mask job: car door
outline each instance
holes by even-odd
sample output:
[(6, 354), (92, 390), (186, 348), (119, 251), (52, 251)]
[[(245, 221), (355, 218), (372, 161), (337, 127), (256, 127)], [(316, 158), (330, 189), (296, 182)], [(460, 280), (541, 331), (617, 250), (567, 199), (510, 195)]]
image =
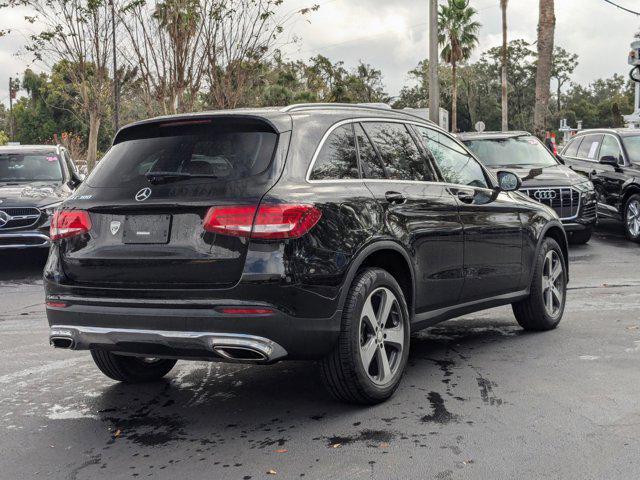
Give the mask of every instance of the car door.
[(372, 121), (356, 124), (356, 137), (366, 185), (382, 207), (386, 234), (400, 241), (409, 252), (413, 259), (416, 285), (415, 309), (417, 314), (427, 311), (456, 304), (460, 298), (463, 282), (463, 231), (455, 198), (436, 180), (434, 167), (418, 147), (415, 139), (407, 126), (400, 122)]
[(520, 216), (523, 206), (509, 193), (496, 193), (489, 181), (487, 174), (476, 159), (458, 142), (440, 131), (424, 127), (414, 127), (431, 154), (445, 182), (446, 187), (457, 199), (461, 219), (464, 229), (464, 282), (461, 301), (468, 302), (520, 290), (521, 286), (523, 239), (523, 230)]
[(611, 134), (605, 134), (603, 140), (598, 157), (600, 163), (604, 157), (614, 157), (618, 162), (618, 167), (598, 163), (597, 173), (592, 180), (596, 189), (600, 206), (600, 210), (617, 217), (618, 213), (618, 205), (621, 201), (622, 191), (624, 183), (629, 177), (625, 172), (625, 158), (618, 138)]

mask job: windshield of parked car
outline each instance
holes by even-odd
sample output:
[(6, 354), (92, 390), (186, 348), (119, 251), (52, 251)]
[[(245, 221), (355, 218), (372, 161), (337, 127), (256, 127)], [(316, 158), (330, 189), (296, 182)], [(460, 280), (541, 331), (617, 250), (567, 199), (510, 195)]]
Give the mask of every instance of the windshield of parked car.
[(473, 140), (468, 140), (464, 142), (469, 148), (487, 167), (524, 167), (541, 168), (553, 166), (558, 164), (554, 157), (549, 151), (536, 137), (529, 135), (506, 138), (488, 138)]
[(640, 135), (636, 136), (628, 136), (622, 137), (622, 139), (630, 161), (635, 164), (640, 164)]
[(5, 153), (0, 153), (0, 182), (10, 183), (21, 182), (51, 181), (56, 182), (62, 181), (63, 177), (59, 157), (54, 153), (27, 152)]

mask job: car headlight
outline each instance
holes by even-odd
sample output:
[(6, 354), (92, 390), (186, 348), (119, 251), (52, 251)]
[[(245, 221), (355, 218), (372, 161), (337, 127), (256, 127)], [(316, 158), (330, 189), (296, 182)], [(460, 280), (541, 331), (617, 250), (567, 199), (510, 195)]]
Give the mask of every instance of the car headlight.
[(575, 185), (575, 188), (582, 192), (589, 192), (595, 190), (594, 185), (591, 181), (588, 181)]
[(44, 211), (47, 216), (52, 217), (56, 209), (60, 206), (62, 202), (58, 202), (46, 206), (40, 209)]

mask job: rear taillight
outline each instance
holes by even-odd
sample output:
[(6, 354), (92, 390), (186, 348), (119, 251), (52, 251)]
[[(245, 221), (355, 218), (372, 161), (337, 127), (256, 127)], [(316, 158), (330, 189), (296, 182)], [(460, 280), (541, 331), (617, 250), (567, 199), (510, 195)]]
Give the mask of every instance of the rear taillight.
[(70, 210), (68, 211), (57, 211), (54, 215), (50, 225), (50, 233), (51, 241), (74, 236), (89, 232), (92, 226), (89, 215), (86, 211), (76, 210)]
[(273, 315), (274, 311), (269, 308), (238, 307), (218, 307), (217, 310), (221, 313), (228, 315), (252, 316)]
[(250, 237), (256, 239), (285, 239), (298, 238), (305, 234), (318, 223), (321, 217), (321, 211), (314, 206), (299, 204), (266, 204), (259, 207), (251, 206), (223, 206), (210, 208), (204, 220), (204, 229), (208, 231), (233, 236)]

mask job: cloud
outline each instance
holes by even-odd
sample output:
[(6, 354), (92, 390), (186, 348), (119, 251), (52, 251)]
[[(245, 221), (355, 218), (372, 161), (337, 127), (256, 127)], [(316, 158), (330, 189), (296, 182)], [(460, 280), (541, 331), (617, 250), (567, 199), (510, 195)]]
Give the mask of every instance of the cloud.
[[(301, 38), (299, 42), (285, 46), (284, 51), (292, 58), (306, 59), (321, 53), (334, 61), (343, 60), (348, 68), (355, 67), (360, 60), (382, 70), (387, 90), (396, 96), (408, 79), (407, 72), (415, 67), (419, 61), (427, 57), (428, 47), (428, 13), (426, 0), (287, 0), (284, 5), (293, 10), (320, 3), (320, 10), (291, 24), (290, 35)], [(585, 84), (597, 79), (629, 71), (626, 62), (629, 45), (638, 26), (638, 18), (623, 12), (600, 0), (556, 0), (557, 25), (555, 43), (580, 56), (580, 64), (574, 75), (574, 82)], [(30, 27), (23, 22), (24, 10), (4, 11), (0, 20), (0, 29), (9, 28), (19, 29), (10, 36), (0, 39), (0, 99), (6, 103), (8, 77), (27, 68), (28, 58), (12, 56), (24, 45), (24, 39)], [(511, 39), (522, 38), (534, 43), (536, 37), (538, 0), (509, 0), (509, 34)], [(482, 52), (501, 43), (501, 23), (499, 0), (471, 0), (471, 4), (479, 11), (479, 20), (483, 25), (480, 35), (480, 44), (474, 59)], [(624, 5), (633, 6), (633, 0), (620, 0)]]

